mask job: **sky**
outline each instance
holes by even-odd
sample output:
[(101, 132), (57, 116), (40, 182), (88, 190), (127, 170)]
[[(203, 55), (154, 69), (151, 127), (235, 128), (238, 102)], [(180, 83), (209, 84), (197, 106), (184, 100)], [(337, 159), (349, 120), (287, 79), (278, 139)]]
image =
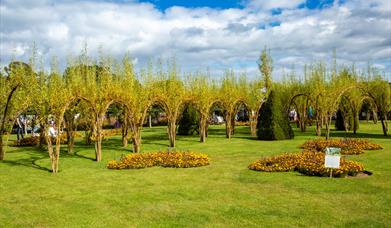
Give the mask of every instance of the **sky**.
[(35, 43), (39, 55), (48, 67), (52, 57), (56, 56), (62, 69), (66, 66), (68, 57), (78, 55), (86, 43), (91, 56), (97, 56), (100, 50), (120, 60), (127, 53), (133, 58), (136, 67), (143, 67), (148, 60), (160, 58), (166, 59), (174, 58), (183, 71), (192, 71), (209, 69), (213, 74), (221, 75), (227, 67), (246, 73), (253, 77), (259, 77), (257, 61), (264, 46), (270, 49), (274, 68), (273, 77), (279, 79), (284, 74), (293, 71), (300, 77), (304, 65), (322, 61), (331, 63), (335, 48), (338, 64), (364, 69), (369, 63), (383, 73), (391, 82), (391, 0), (253, 0), (200, 0), (196, 1), (162, 0), (89, 0), (85, 1), (65, 0), (0, 0), (0, 65), (4, 66), (14, 59), (27, 61), (31, 53), (31, 46)]

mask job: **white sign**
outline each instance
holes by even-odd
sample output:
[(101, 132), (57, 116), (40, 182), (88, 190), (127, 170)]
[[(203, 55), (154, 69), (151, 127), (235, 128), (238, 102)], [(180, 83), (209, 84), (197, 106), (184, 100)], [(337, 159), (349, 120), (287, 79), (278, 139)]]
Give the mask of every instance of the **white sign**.
[(328, 168), (334, 168), (338, 169), (340, 166), (340, 156), (329, 155), (325, 155), (325, 167)]
[(341, 149), (339, 148), (327, 147), (325, 151), (325, 167), (328, 168), (334, 168), (338, 169), (340, 166), (340, 153)]

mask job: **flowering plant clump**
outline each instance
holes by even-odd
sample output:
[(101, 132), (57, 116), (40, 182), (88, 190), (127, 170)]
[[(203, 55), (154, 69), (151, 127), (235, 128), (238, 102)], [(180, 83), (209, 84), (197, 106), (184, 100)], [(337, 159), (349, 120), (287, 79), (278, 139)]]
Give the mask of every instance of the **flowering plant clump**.
[(38, 145), (39, 141), (39, 137), (24, 137), (23, 139), (17, 140), (13, 142), (13, 146), (33, 146)]
[(137, 169), (155, 166), (167, 167), (180, 168), (184, 168), (197, 167), (209, 165), (209, 160), (208, 155), (199, 153), (189, 152), (156, 152), (154, 153), (147, 153), (129, 154), (122, 157), (119, 161), (115, 160), (111, 161), (107, 164), (107, 168), (112, 169)]
[[(259, 171), (274, 172), (293, 171), (297, 171), (305, 175), (312, 176), (326, 176), (330, 175), (330, 170), (324, 166), (325, 154), (322, 152), (302, 152), (304, 153), (290, 154), (287, 153), (285, 154), (268, 158), (263, 158), (249, 165), (248, 169)], [(341, 157), (340, 164), (340, 169), (333, 169), (333, 176), (335, 177), (354, 176), (358, 173), (363, 171), (364, 169), (363, 165), (357, 162), (353, 161), (348, 161)]]
[(319, 139), (306, 141), (305, 143), (300, 146), (300, 148), (310, 151), (317, 152), (317, 151), (322, 152), (324, 151), (326, 147), (337, 147), (341, 148), (341, 154), (349, 155), (356, 154), (360, 154), (364, 152), (364, 150), (378, 150), (383, 148), (378, 144), (372, 143), (365, 139), (351, 139), (347, 138), (345, 139), (339, 139), (329, 140)]
[[(325, 154), (321, 152), (303, 152), (300, 157), (300, 160), (297, 165), (296, 170), (301, 173), (310, 176), (329, 176), (331, 171), (330, 169), (324, 166)], [(353, 161), (348, 161), (341, 157), (340, 164), (340, 168), (336, 169), (333, 169), (333, 177), (343, 177), (348, 175), (351, 176), (356, 176), (358, 173), (363, 171), (365, 169), (361, 163)]]
[(263, 158), (257, 161), (252, 163), (249, 165), (249, 169), (259, 171), (274, 172), (278, 172), (291, 171), (295, 169), (299, 160), (299, 158), (300, 154), (291, 154), (287, 153), (282, 155), (266, 158)]
[[(39, 144), (39, 140), (40, 140), (39, 136), (29, 136), (31, 137), (26, 137), (22, 139), (14, 141), (13, 144), (13, 146), (35, 146)], [(60, 143), (62, 144), (66, 144), (67, 142), (67, 136), (65, 133), (61, 133), (63, 134), (60, 134)], [(79, 138), (83, 136), (78, 132), (75, 132), (74, 136), (75, 138)], [(54, 136), (52, 139), (53, 143), (55, 140)], [(46, 144), (46, 140), (45, 139), (44, 144)]]
[(250, 122), (248, 121), (235, 121), (235, 126), (250, 126)]

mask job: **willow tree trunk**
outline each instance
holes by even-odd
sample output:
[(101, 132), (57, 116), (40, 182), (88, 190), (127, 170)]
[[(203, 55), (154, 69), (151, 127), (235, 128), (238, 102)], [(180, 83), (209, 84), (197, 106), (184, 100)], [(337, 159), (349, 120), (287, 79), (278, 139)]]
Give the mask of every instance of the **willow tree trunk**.
[(359, 114), (357, 110), (353, 110), (353, 124), (352, 129), (353, 127), (353, 133), (356, 134), (359, 127)]
[(234, 135), (235, 133), (235, 115), (234, 113), (231, 117), (231, 135)]
[(141, 149), (141, 127), (137, 126), (133, 126), (132, 129), (132, 136), (133, 152), (135, 153), (139, 153)]
[(168, 125), (168, 130), (169, 142), (169, 146), (171, 147), (175, 147), (176, 141), (176, 121), (174, 120), (169, 120)]
[(253, 111), (251, 111), (249, 121), (250, 119), (250, 124), (251, 136), (256, 136), (257, 124), (258, 116), (257, 112)]
[(18, 84), (13, 87), (8, 95), (7, 100), (7, 101), (4, 107), (4, 111), (2, 115), (2, 121), (0, 127), (1, 142), (0, 147), (0, 161), (3, 160), (4, 160), (5, 154), (5, 152), (3, 146), (3, 135), (5, 131), (6, 127), (6, 122), (8, 118), (9, 114), (9, 109), (12, 108), (11, 103), (12, 97), (13, 99), (14, 94), (19, 88), (21, 85), (22, 84)]
[(373, 111), (373, 120), (374, 124), (377, 124), (378, 120), (378, 116), (376, 111), (374, 109)]
[(381, 117), (381, 121), (382, 125), (383, 135), (386, 136), (388, 135), (388, 127), (387, 118), (387, 114), (382, 114)]
[[(53, 150), (53, 144), (52, 139), (53, 139), (49, 134), (45, 134), (45, 137), (47, 145), (49, 156), (50, 157), (52, 173), (54, 174), (58, 173), (59, 167), (59, 161), (61, 144), (60, 144), (61, 142), (59, 134), (57, 134), (57, 136), (55, 140), (55, 150)], [(61, 128), (62, 127), (57, 127), (57, 132), (60, 132)]]
[(102, 160), (102, 139), (103, 133), (102, 129), (103, 121), (103, 116), (105, 115), (100, 115), (96, 117), (95, 130), (95, 152), (96, 158), (95, 160), (99, 162), (100, 161)]
[(207, 116), (201, 114), (200, 117), (199, 130), (200, 138), (200, 142), (202, 142), (202, 143), (206, 142), (206, 138), (207, 124)]
[(226, 133), (226, 138), (230, 138), (229, 139), (231, 138), (232, 129), (231, 131), (232, 123), (232, 117), (231, 113), (227, 112), (226, 111), (225, 117)]
[(66, 114), (64, 115), (65, 119), (66, 132), (67, 136), (67, 150), (68, 154), (72, 154), (73, 152), (74, 145), (75, 129), (75, 118), (72, 112), (71, 114)]
[(321, 136), (321, 127), (322, 129), (321, 120), (322, 118), (321, 117), (317, 117), (316, 120), (316, 134), (317, 136)]
[(326, 115), (325, 118), (326, 132), (325, 137), (327, 141), (330, 137), (330, 129), (332, 117), (332, 114), (328, 115)]
[(46, 134), (46, 125), (41, 122), (40, 124), (41, 128), (40, 127), (39, 143), (39, 148), (43, 149), (45, 144), (46, 141), (47, 143)]
[(128, 119), (126, 115), (125, 117), (121, 127), (122, 143), (123, 147), (127, 147), (128, 145), (128, 134), (129, 132)]

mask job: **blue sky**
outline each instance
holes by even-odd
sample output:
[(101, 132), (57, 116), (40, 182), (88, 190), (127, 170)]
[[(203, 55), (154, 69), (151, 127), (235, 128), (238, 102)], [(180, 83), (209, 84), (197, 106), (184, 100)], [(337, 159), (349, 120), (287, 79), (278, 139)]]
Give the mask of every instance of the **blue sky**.
[[(149, 2), (155, 5), (159, 9), (163, 11), (171, 7), (176, 6), (180, 6), (189, 8), (206, 7), (222, 9), (235, 8), (244, 8), (246, 3), (244, 0), (192, 0), (194, 1), (184, 0), (142, 0), (139, 2)], [(298, 5), (299, 9), (304, 7), (310, 9), (321, 9), (329, 6), (333, 4), (334, 0), (308, 0)]]
[(369, 63), (388, 76), (390, 82), (391, 62), (391, 0), (324, 0), (320, 1), (308, 0), (217, 0), (213, 1), (121, 0), (88, 0), (84, 1), (68, 0), (0, 0), (0, 65), (3, 66), (13, 59), (27, 61), (31, 52), (31, 47), (34, 41), (45, 66), (49, 66), (50, 59), (55, 55), (64, 69), (69, 55), (78, 55), (86, 42), (90, 54), (96, 57), (100, 49), (119, 60), (126, 52), (132, 56), (137, 67), (142, 67), (150, 59), (175, 57), (182, 70), (189, 71), (211, 69), (213, 74), (218, 76), (228, 68), (233, 68), (237, 71), (244, 71), (254, 77), (258, 77), (257, 60), (262, 49), (266, 46), (271, 49), (274, 66), (274, 76), (277, 80), (284, 74), (293, 70), (300, 75), (305, 64), (313, 63), (318, 61), (331, 62), (333, 49), (336, 49), (338, 63), (347, 66), (355, 64), (356, 68), (364, 69)]
[(158, 8), (163, 11), (173, 6), (179, 6), (191, 8), (203, 7), (218, 8), (222, 9), (233, 8), (243, 8), (243, 6), (242, 1), (230, 0), (196, 0), (192, 1), (178, 0), (171, 0), (173, 1), (167, 0), (143, 0), (140, 2), (149, 2), (153, 4)]

